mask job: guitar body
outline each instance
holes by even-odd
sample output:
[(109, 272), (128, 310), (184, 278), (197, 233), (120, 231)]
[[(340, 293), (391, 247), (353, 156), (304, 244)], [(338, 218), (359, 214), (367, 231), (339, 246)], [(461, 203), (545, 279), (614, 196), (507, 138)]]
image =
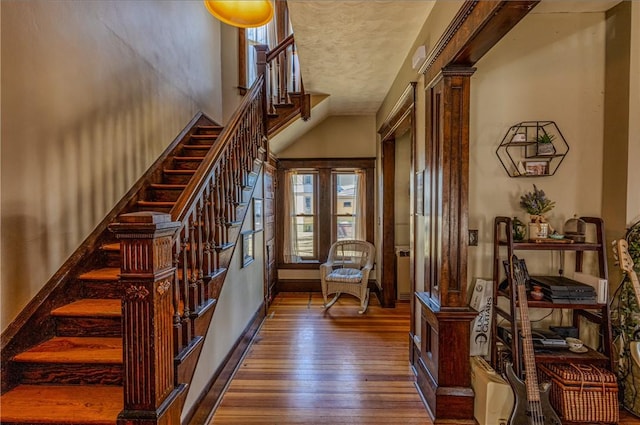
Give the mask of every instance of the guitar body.
[(537, 410), (542, 412), (542, 415), (535, 416), (535, 409), (531, 409), (529, 401), (527, 399), (527, 391), (525, 382), (518, 378), (515, 373), (511, 364), (506, 364), (506, 376), (514, 392), (515, 404), (509, 420), (508, 425), (561, 425), (561, 421), (551, 405), (549, 399), (550, 384), (542, 384), (540, 390), (540, 409)]

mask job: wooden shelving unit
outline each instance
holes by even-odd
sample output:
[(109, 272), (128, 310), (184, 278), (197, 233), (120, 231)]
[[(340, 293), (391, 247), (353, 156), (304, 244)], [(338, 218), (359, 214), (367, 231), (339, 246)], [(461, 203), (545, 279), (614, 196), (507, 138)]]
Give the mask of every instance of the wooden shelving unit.
[[(494, 292), (496, 299), (493, 311), (491, 339), (491, 361), (494, 368), (498, 367), (497, 342), (502, 342), (510, 351), (516, 373), (522, 375), (522, 362), (519, 344), (519, 330), (517, 310), (519, 302), (511, 277), (507, 275), (507, 287), (500, 290), (502, 261), (510, 258), (518, 251), (566, 251), (576, 253), (575, 271), (581, 272), (583, 264), (583, 252), (592, 251), (597, 253), (600, 278), (608, 279), (604, 240), (604, 226), (601, 218), (581, 217), (587, 224), (595, 227), (596, 242), (590, 243), (580, 243), (562, 244), (550, 242), (514, 242), (512, 233), (513, 223), (511, 217), (496, 217), (494, 223), (494, 259), (493, 270)], [(553, 349), (535, 353), (536, 362), (551, 363), (582, 363), (597, 364), (613, 371), (613, 360), (611, 354), (612, 331), (608, 304), (580, 304), (551, 302), (546, 300), (538, 301), (528, 297), (527, 304), (530, 309), (571, 309), (573, 326), (579, 328), (581, 317), (600, 326), (600, 347), (586, 347), (590, 350), (585, 353), (574, 353), (566, 349)], [(497, 332), (498, 317), (507, 320), (512, 336), (511, 341), (502, 341)], [(500, 297), (509, 301), (507, 309), (498, 308), (497, 301)]]

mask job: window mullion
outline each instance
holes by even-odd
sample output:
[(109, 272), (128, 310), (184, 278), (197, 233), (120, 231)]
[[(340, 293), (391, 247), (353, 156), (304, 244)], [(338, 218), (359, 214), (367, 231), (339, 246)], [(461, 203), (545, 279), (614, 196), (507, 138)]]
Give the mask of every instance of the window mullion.
[(318, 234), (319, 252), (320, 261), (325, 262), (332, 242), (332, 232), (325, 229), (332, 229), (332, 214), (333, 210), (332, 193), (332, 177), (331, 169), (327, 168), (323, 168), (319, 170), (318, 202), (318, 227), (320, 230)]

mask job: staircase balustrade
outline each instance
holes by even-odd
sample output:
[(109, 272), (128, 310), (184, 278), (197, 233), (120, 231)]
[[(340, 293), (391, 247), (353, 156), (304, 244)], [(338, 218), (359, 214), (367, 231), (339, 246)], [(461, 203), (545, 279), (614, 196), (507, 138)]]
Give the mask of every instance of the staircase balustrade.
[(210, 149), (202, 163), (207, 165), (199, 168), (168, 214), (146, 212), (120, 215), (118, 222), (109, 226), (121, 241), (121, 277), (125, 290), (123, 301), (124, 401), (124, 408), (119, 420), (120, 424), (149, 423), (173, 423), (179, 415), (185, 381), (190, 380), (190, 376), (181, 376), (173, 361), (202, 340), (210, 321), (198, 326), (198, 319), (202, 312), (210, 308), (218, 297), (246, 212), (245, 191), (253, 188), (259, 168), (266, 157), (264, 76), (260, 76), (218, 138), (218, 143)]
[(268, 132), (272, 134), (283, 126), (291, 119), (299, 114), (305, 122), (310, 116), (310, 95), (305, 93), (302, 81), (294, 36), (292, 34), (287, 37), (273, 49), (268, 51), (268, 46), (261, 45), (255, 46), (257, 53), (257, 62), (258, 74), (265, 75), (265, 84), (267, 104), (267, 110), (269, 119)]

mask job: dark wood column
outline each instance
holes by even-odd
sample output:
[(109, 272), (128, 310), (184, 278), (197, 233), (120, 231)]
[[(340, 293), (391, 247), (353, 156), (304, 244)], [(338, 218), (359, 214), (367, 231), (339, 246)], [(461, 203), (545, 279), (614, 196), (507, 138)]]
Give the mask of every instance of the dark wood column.
[(469, 85), (474, 69), (466, 67), (450, 67), (443, 70), (426, 89), (425, 96), (426, 101), (425, 192), (425, 213), (428, 222), (425, 231), (426, 256), (425, 261), (425, 291), (417, 296), (421, 309), (422, 322), (420, 355), (417, 367), (419, 377), (418, 384), (437, 423), (441, 420), (455, 420), (459, 423), (473, 423), (473, 407), (474, 395), (470, 385), (469, 343), (470, 323), (478, 314), (467, 306), (467, 247), (469, 116)]
[(172, 424), (180, 422), (180, 410), (186, 391), (186, 384), (175, 386), (173, 346), (173, 314), (172, 291), (175, 270), (172, 251), (173, 237), (181, 223), (172, 222), (169, 214), (150, 212), (122, 214), (117, 223), (110, 225), (110, 229), (115, 233), (121, 244), (121, 280), (124, 290), (122, 305), (123, 334), (124, 392), (124, 409), (118, 417), (118, 425), (139, 425)]
[(382, 264), (380, 268), (382, 273), (381, 280), (381, 305), (384, 307), (394, 307), (396, 298), (396, 263), (394, 246), (395, 244), (395, 207), (394, 203), (395, 183), (395, 139), (392, 137), (382, 141), (382, 175), (383, 187), (382, 222)]
[(467, 288), (468, 213), (470, 82), (474, 70), (472, 66), (537, 4), (538, 0), (492, 1), (469, 1), (464, 3), (442, 36), (434, 46), (420, 71), (425, 77), (425, 175), (424, 179), (425, 247), (416, 247), (416, 254), (424, 255), (425, 273), (425, 291), (415, 294), (420, 316), (420, 345), (413, 344), (413, 363), (418, 376), (418, 384), (436, 424), (475, 424), (473, 413), (474, 394), (470, 386), (469, 342), (471, 321), (478, 314), (468, 307)]

